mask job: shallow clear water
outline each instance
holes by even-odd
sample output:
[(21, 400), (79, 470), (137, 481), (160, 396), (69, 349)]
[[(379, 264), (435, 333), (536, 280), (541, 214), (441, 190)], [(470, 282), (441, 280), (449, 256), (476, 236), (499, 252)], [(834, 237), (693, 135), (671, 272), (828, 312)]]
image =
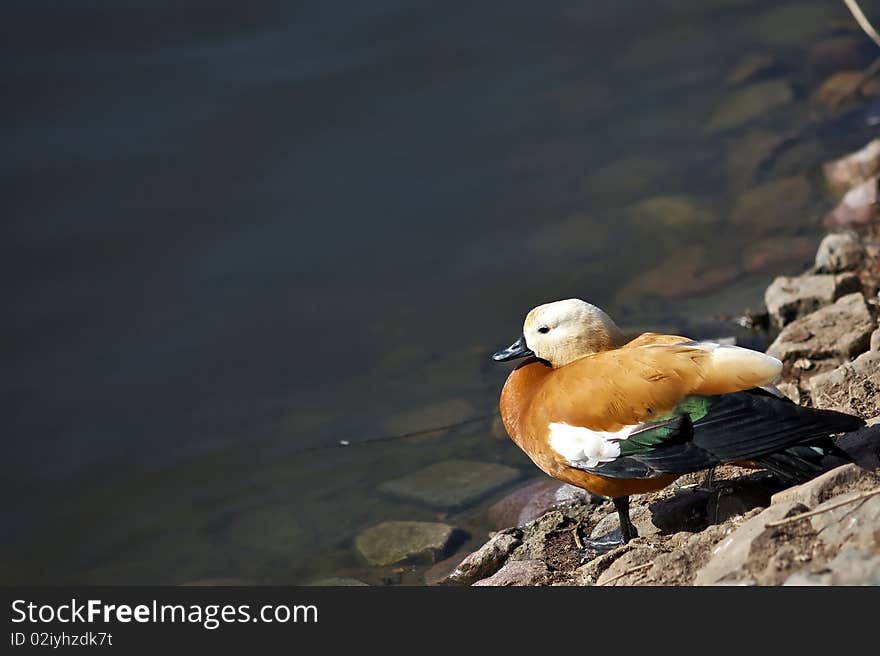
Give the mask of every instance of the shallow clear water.
[[(490, 436), (490, 419), (422, 437), (351, 447), (337, 446), (492, 414), (507, 368), (489, 363), (486, 355), (516, 338), (524, 311), (541, 302), (578, 295), (607, 308), (627, 329), (672, 329), (706, 337), (735, 331), (718, 316), (760, 304), (762, 287), (777, 273), (802, 268), (810, 255), (768, 258), (763, 267), (743, 264), (759, 243), (778, 254), (794, 236), (813, 247), (828, 202), (815, 185), (784, 221), (734, 219), (739, 194), (764, 182), (801, 174), (814, 181), (818, 163), (864, 140), (857, 119), (808, 134), (756, 172), (733, 161), (737, 146), (808, 125), (814, 117), (806, 100), (821, 76), (807, 57), (810, 45), (848, 17), (841, 3), (681, 2), (544, 2), (527, 4), (399, 2), (372, 9), (359, 2), (330, 2), (307, 8), (264, 0), (250, 3), (118, 2), (98, 12), (89, 4), (17, 3), (5, 8), (2, 68), (7, 106), (0, 171), (8, 217), (2, 228), (5, 294), (12, 306), (4, 321), (4, 514), (0, 579), (7, 582), (179, 583), (209, 578), (285, 584), (350, 573), (380, 583), (389, 573), (365, 569), (350, 545), (357, 531), (382, 519), (435, 519), (437, 512), (381, 495), (377, 484), (450, 456), (499, 462), (536, 472), (513, 444)], [(748, 53), (770, 53), (779, 67), (765, 78), (791, 82), (792, 98), (738, 127), (718, 132), (704, 127), (733, 90), (724, 79)], [(635, 202), (658, 196), (686, 197), (696, 210), (667, 225), (668, 203), (633, 209)], [(447, 517), (481, 541), (487, 528), (480, 506)], [(669, 265), (695, 261), (700, 271), (689, 277)], [(417, 582), (418, 574), (396, 572), (392, 581)]]

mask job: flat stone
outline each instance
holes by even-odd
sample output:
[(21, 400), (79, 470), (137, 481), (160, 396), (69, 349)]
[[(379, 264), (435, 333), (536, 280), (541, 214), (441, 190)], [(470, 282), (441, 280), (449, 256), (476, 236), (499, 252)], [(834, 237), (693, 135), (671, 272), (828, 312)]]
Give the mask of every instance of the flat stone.
[(736, 226), (750, 226), (765, 233), (780, 228), (788, 228), (804, 224), (807, 217), (813, 190), (810, 184), (804, 176), (792, 176), (768, 182), (753, 188), (740, 195), (734, 204), (730, 217), (731, 223)]
[(793, 360), (798, 358), (827, 359), (842, 362), (867, 350), (871, 333), (875, 327), (862, 294), (854, 293), (842, 297), (833, 304), (822, 308), (785, 326), (768, 349), (767, 353), (781, 360)]
[(774, 494), (771, 499), (771, 505), (786, 503), (799, 503), (811, 509), (835, 495), (841, 490), (852, 486), (863, 479), (869, 477), (869, 473), (853, 463), (835, 468), (816, 477), (802, 484), (791, 487)]
[(454, 527), (443, 523), (404, 521), (386, 521), (362, 531), (355, 537), (355, 547), (370, 565), (383, 566), (405, 561), (412, 562), (433, 563), (443, 556), (451, 544), (457, 531)]
[(406, 499), (419, 502), (435, 508), (450, 509), (469, 506), (485, 496), (517, 480), (522, 475), (519, 470), (499, 464), (462, 460), (447, 460), (429, 466), (400, 478), (383, 483), (378, 487), (382, 491)]
[(549, 577), (549, 571), (546, 565), (540, 560), (519, 560), (509, 562), (492, 576), (475, 582), (473, 586), (533, 586), (547, 584)]
[(705, 129), (710, 134), (730, 130), (741, 126), (773, 110), (789, 103), (795, 98), (790, 85), (786, 81), (776, 80), (759, 82), (734, 92), (726, 97), (716, 109), (706, 124)]
[(772, 505), (743, 523), (715, 546), (709, 560), (697, 573), (694, 585), (716, 585), (724, 582), (737, 581), (745, 576), (743, 569), (748, 560), (752, 545), (756, 539), (766, 531), (766, 524), (806, 510), (803, 504), (796, 502), (788, 502)]
[(596, 502), (601, 500), (586, 490), (548, 478), (542, 478), (518, 488), (489, 507), (487, 514), (489, 520), (496, 529), (522, 526), (534, 520), (549, 511), (566, 506)]
[(493, 575), (501, 569), (514, 549), (522, 543), (522, 532), (517, 529), (497, 533), (478, 550), (465, 557), (441, 583), (459, 585), (469, 585)]
[(772, 319), (777, 326), (784, 326), (798, 318), (811, 313), (820, 308), (832, 303), (842, 296), (861, 291), (861, 282), (855, 274), (848, 273), (836, 275), (831, 274), (805, 275), (792, 277), (784, 276), (777, 277), (765, 291), (765, 304)]
[(813, 402), (817, 408), (832, 409), (864, 417), (869, 417), (880, 413), (880, 352), (873, 351), (864, 353), (853, 361), (842, 365), (833, 371), (817, 374), (808, 381)]
[(827, 235), (821, 242), (815, 257), (815, 270), (819, 273), (838, 273), (856, 270), (862, 266), (866, 255), (864, 246), (855, 234), (846, 232), (844, 233), (836, 233)]
[(823, 172), (827, 183), (833, 190), (844, 191), (863, 183), (880, 173), (880, 139), (875, 139), (859, 150), (827, 163), (823, 167)]
[(840, 586), (849, 585), (874, 586), (880, 585), (880, 553), (876, 550), (868, 549), (855, 546), (845, 546), (827, 565), (827, 569), (830, 570), (830, 585)]

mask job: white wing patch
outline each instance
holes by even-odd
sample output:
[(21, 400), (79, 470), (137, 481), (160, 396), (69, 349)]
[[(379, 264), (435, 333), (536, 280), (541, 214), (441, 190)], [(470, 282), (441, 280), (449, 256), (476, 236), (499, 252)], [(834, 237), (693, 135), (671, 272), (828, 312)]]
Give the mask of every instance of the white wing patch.
[(574, 426), (564, 423), (550, 423), (549, 428), (549, 441), (551, 448), (566, 460), (572, 467), (587, 468), (596, 467), (599, 463), (614, 461), (620, 454), (620, 445), (616, 442), (627, 439), (636, 425), (627, 426), (620, 430), (615, 432), (594, 431), (587, 428)]

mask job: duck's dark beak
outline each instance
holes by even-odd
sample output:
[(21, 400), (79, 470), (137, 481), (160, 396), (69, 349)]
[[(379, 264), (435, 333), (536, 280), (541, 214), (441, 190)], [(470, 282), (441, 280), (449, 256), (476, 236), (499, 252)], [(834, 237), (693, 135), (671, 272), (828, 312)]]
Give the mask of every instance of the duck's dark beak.
[(493, 354), (492, 359), (497, 362), (503, 362), (530, 356), (535, 354), (526, 345), (526, 341), (524, 336), (522, 336), (510, 346)]

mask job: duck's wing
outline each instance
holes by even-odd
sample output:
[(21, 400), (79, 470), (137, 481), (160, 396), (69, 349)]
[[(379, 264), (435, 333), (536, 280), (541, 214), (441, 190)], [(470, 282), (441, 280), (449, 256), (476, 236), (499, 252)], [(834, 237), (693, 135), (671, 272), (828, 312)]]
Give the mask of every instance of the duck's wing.
[[(809, 445), (832, 434), (856, 430), (864, 424), (861, 419), (841, 413), (805, 408), (759, 389), (722, 395), (696, 395), (687, 397), (667, 416), (640, 424), (615, 437), (603, 436), (608, 445), (601, 460), (576, 457), (569, 443), (569, 465), (596, 474), (613, 478), (646, 478), (697, 471), (728, 462), (755, 460), (800, 445)], [(551, 428), (551, 447), (553, 443), (553, 432)]]
[(778, 377), (782, 366), (779, 360), (753, 350), (704, 342), (669, 343), (683, 337), (646, 334), (631, 343), (639, 344), (588, 356), (556, 370), (543, 386), (531, 406), (545, 411), (535, 410), (541, 420), (555, 416), (570, 424), (603, 431), (612, 431), (655, 420), (672, 412), (685, 397), (695, 395), (717, 395), (747, 390), (771, 383)]

